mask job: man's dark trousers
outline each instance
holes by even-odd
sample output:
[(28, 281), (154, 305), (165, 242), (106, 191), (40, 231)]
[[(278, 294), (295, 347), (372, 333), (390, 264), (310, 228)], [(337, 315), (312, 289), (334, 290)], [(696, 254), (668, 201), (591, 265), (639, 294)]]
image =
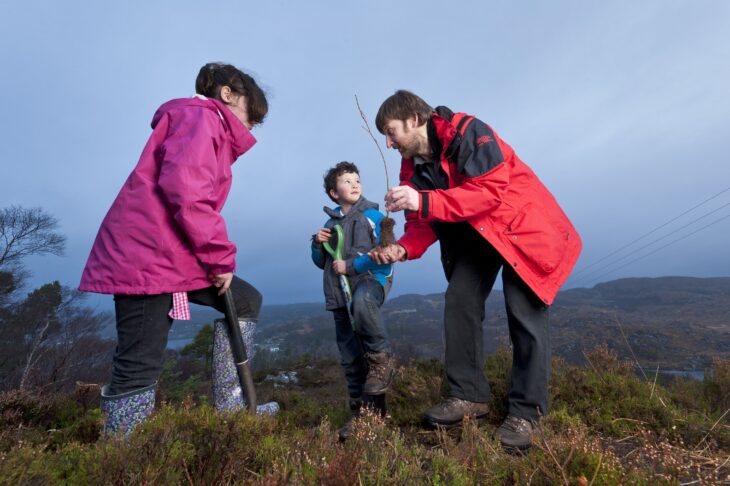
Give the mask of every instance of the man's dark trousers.
[(445, 365), (451, 396), (474, 402), (487, 402), (490, 397), (489, 385), (484, 374), (483, 327), (486, 301), (501, 267), (508, 323), (513, 350), (512, 381), (508, 402), (509, 413), (528, 420), (535, 420), (548, 412), (548, 388), (551, 354), (548, 321), (548, 308), (532, 291), (493, 247), (467, 223), (441, 223), (435, 225), (440, 240), (443, 266), (448, 282), (445, 306)]

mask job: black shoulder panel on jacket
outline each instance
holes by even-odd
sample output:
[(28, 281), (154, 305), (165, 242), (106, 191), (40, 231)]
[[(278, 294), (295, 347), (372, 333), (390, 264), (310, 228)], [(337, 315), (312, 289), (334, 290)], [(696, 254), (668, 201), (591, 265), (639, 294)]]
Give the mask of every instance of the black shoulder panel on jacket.
[(488, 125), (474, 117), (465, 130), (462, 137), (457, 158), (457, 170), (468, 177), (475, 177), (486, 173), (504, 161), (504, 157), (500, 149), (494, 133)]
[[(431, 148), (433, 154), (441, 154), (443, 151), (443, 146), (433, 122), (430, 119), (427, 125), (428, 138)], [(454, 137), (449, 143), (444, 156), (451, 161), (458, 148), (462, 136), (457, 132)], [(442, 118), (450, 122), (451, 122), (455, 114), (448, 107), (442, 106), (437, 106), (434, 111)]]
[(448, 121), (452, 120), (454, 114), (452, 110), (445, 106), (439, 106), (434, 109), (434, 110), (437, 114), (443, 118)]

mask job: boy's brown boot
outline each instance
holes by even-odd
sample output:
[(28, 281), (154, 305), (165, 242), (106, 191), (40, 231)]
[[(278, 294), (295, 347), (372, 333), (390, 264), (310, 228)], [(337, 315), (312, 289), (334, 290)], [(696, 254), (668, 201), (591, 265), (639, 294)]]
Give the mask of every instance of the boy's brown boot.
[(363, 393), (370, 395), (380, 395), (385, 393), (391, 385), (395, 372), (394, 361), (391, 355), (385, 352), (367, 353), (366, 358), (369, 368), (366, 380), (363, 386)]
[(361, 409), (363, 405), (362, 399), (358, 398), (349, 398), (349, 406), (351, 414), (347, 421), (345, 423), (338, 431), (338, 437), (340, 442), (346, 441), (350, 436), (352, 427), (355, 420), (359, 418)]
[(387, 415), (386, 395), (363, 395), (361, 399), (356, 399), (350, 398), (349, 404), (351, 415), (346, 422), (338, 431), (338, 435), (340, 442), (345, 442), (352, 434), (352, 430), (354, 423), (361, 415), (364, 409), (368, 409), (383, 418)]

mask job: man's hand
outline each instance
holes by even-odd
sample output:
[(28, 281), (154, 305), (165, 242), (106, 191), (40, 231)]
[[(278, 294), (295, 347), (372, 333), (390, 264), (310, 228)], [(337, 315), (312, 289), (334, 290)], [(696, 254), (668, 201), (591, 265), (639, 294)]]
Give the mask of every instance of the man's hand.
[(379, 264), (387, 264), (402, 260), (406, 255), (406, 250), (400, 244), (395, 243), (383, 248), (377, 247), (370, 251), (368, 255), (372, 260)]
[(345, 275), (346, 273), (346, 261), (344, 260), (334, 260), (332, 266), (333, 269), (336, 274), (341, 275)]
[(409, 186), (396, 186), (389, 190), (385, 197), (386, 206), (386, 210), (396, 212), (402, 210), (407, 210), (418, 211), (420, 204), (419, 192)]
[(316, 234), (314, 238), (314, 241), (319, 244), (321, 244), (330, 240), (332, 235), (332, 231), (329, 229), (325, 228), (321, 228)]
[(215, 275), (211, 273), (208, 277), (215, 287), (219, 287), (218, 295), (223, 295), (230, 286), (233, 276), (233, 272), (228, 273), (220, 274)]

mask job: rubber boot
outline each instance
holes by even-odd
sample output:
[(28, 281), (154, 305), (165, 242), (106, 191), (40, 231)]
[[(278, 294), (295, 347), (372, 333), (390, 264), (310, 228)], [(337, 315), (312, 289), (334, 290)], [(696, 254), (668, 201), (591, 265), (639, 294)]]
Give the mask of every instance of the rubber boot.
[[(231, 411), (243, 409), (247, 404), (242, 390), (232, 354), (226, 319), (217, 319), (214, 323), (213, 366), (212, 374), (213, 388), (213, 398), (216, 409), (220, 411)], [(239, 325), (249, 361), (253, 358), (253, 338), (256, 322), (248, 319), (239, 319)], [(275, 415), (279, 409), (278, 402), (269, 402), (257, 406), (257, 414)]]
[(106, 418), (103, 433), (105, 438), (117, 435), (127, 438), (139, 424), (143, 422), (152, 412), (154, 408), (157, 382), (146, 387), (128, 392), (115, 395), (109, 395), (109, 385), (102, 386), (100, 407)]

